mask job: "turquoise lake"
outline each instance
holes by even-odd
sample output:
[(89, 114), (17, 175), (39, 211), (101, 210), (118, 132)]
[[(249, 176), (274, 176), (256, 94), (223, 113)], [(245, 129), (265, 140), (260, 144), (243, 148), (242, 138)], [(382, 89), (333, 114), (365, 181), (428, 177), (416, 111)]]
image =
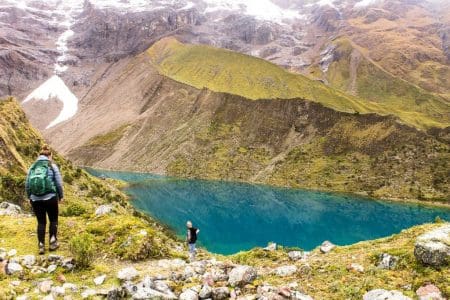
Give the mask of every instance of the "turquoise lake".
[(249, 184), (229, 182), (179, 179), (146, 174), (95, 170), (89, 169), (90, 173), (97, 176), (103, 175), (107, 177), (124, 180), (132, 185), (125, 191), (134, 198), (134, 206), (169, 226), (180, 236), (184, 236), (186, 220), (191, 220), (201, 231), (199, 235), (199, 244), (214, 253), (229, 254), (259, 246), (264, 247), (269, 242), (275, 242), (281, 245), (295, 247), (310, 250), (321, 244), (325, 239), (339, 245), (345, 245), (364, 240), (387, 236), (417, 224), (434, 221), (437, 216), (450, 221), (450, 209), (435, 208), (413, 204), (409, 204), (381, 201), (355, 196)]

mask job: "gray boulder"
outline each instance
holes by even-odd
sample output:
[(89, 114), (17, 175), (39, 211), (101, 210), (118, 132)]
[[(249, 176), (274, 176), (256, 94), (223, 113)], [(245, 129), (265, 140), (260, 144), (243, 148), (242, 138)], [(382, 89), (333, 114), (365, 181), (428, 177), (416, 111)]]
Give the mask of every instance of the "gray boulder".
[(299, 251), (291, 251), (287, 253), (290, 259), (295, 261), (305, 259), (307, 259), (309, 252)]
[(232, 269), (229, 275), (228, 283), (232, 286), (244, 286), (244, 285), (252, 282), (256, 279), (257, 275), (256, 269), (252, 267), (243, 265), (244, 266), (238, 266)]
[(294, 265), (289, 265), (287, 266), (281, 266), (275, 269), (274, 272), (277, 276), (283, 277), (290, 276), (296, 273), (297, 271), (297, 267)]
[(206, 299), (211, 297), (213, 289), (208, 285), (206, 284), (204, 285), (203, 285), (199, 293), (200, 300), (201, 299)]
[(36, 257), (33, 255), (26, 255), (22, 257), (21, 260), (23, 266), (29, 267), (33, 266), (36, 262)]
[(18, 273), (20, 273), (23, 269), (21, 265), (17, 263), (13, 262), (11, 262), (6, 265), (6, 272), (8, 275), (12, 275)]
[(6, 215), (13, 216), (20, 215), (22, 212), (20, 206), (7, 202), (1, 202), (0, 205), (0, 216), (2, 215)]
[(111, 205), (101, 205), (96, 209), (95, 214), (96, 216), (100, 216), (108, 214), (112, 212), (113, 208)]
[(379, 261), (377, 267), (381, 269), (394, 269), (398, 261), (398, 257), (394, 256), (391, 255), (387, 253), (384, 253), (379, 256)]
[(228, 299), (230, 296), (230, 292), (228, 288), (226, 287), (216, 287), (218, 288), (214, 288), (212, 292), (212, 298), (213, 300), (217, 300)]
[(418, 261), (425, 265), (429, 265), (437, 267), (442, 266), (449, 264), (450, 260), (450, 223), (440, 227), (419, 236), (416, 241), (414, 251), (415, 256)]
[(382, 289), (376, 289), (368, 292), (363, 296), (363, 300), (412, 300), (411, 298), (404, 295), (399, 291), (393, 290), (390, 291)]
[(337, 246), (335, 245), (329, 241), (324, 241), (320, 247), (320, 251), (323, 253), (327, 253), (329, 252)]
[(197, 292), (191, 289), (187, 289), (187, 290), (181, 293), (179, 297), (179, 300), (198, 300), (199, 298), (199, 296)]

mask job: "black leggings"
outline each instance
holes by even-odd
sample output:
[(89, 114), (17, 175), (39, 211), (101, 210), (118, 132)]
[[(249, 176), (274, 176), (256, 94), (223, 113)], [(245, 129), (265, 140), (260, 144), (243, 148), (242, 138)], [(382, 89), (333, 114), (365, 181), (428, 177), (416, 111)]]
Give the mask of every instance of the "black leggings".
[(45, 235), (47, 219), (47, 214), (50, 222), (49, 229), (49, 234), (50, 240), (53, 235), (57, 239), (58, 217), (58, 200), (55, 196), (53, 199), (47, 200), (35, 201), (31, 201), (32, 206), (38, 222), (37, 230), (37, 234), (39, 243), (45, 244)]

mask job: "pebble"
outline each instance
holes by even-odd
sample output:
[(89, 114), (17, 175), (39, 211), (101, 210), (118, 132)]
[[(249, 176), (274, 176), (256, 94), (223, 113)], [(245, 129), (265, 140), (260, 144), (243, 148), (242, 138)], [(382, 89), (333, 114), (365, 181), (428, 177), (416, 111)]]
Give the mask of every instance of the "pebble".
[(289, 265), (287, 266), (281, 266), (275, 269), (274, 272), (277, 276), (283, 277), (290, 276), (296, 273), (297, 271), (297, 267), (294, 265)]
[(418, 296), (419, 300), (445, 300), (445, 298), (443, 297), (441, 292), (438, 287), (432, 284), (428, 284), (419, 288), (416, 292), (417, 296)]
[(53, 281), (51, 280), (44, 280), (38, 284), (38, 288), (40, 292), (46, 294), (50, 292), (53, 285)]
[(93, 280), (96, 286), (101, 285), (104, 283), (104, 282), (106, 278), (106, 275), (102, 275), (97, 277)]

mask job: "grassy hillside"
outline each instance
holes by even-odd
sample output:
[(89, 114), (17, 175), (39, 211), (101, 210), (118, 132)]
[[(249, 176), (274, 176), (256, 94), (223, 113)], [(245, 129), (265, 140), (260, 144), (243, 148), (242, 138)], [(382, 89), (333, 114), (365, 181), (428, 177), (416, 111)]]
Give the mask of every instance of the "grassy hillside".
[[(95, 250), (95, 259), (104, 258), (124, 260), (131, 260), (144, 259), (152, 257), (168, 257), (175, 254), (170, 250), (176, 243), (162, 227), (149, 218), (145, 218), (135, 211), (128, 202), (128, 198), (117, 188), (118, 183), (112, 181), (96, 179), (60, 156), (56, 154), (53, 159), (60, 167), (64, 179), (65, 198), (60, 207), (60, 238), (61, 248), (59, 254), (70, 255), (68, 244), (71, 238), (81, 232), (89, 234), (93, 240), (92, 246)], [(42, 138), (30, 125), (19, 105), (13, 98), (0, 100), (0, 202), (5, 201), (20, 204), (25, 210), (29, 210), (30, 206), (24, 192), (24, 183), (27, 169), (36, 158), (43, 142)], [(36, 254), (37, 250), (37, 242), (34, 234), (36, 221), (32, 218), (21, 220), (14, 217), (2, 217), (0, 224), (0, 248), (14, 248), (23, 253), (28, 252)], [(99, 217), (95, 217), (95, 209), (102, 204), (112, 205), (113, 213)], [(147, 235), (138, 234), (143, 230), (147, 231)], [(4, 239), (8, 237), (14, 237), (14, 239)]]
[(383, 69), (365, 56), (361, 50), (347, 39), (335, 40), (334, 60), (329, 67), (325, 76), (330, 85), (346, 92), (352, 93), (362, 98), (376, 102), (382, 107), (388, 110), (415, 125), (424, 124), (428, 127), (435, 126), (433, 120), (439, 120), (443, 126), (448, 125), (448, 121), (450, 117), (450, 103), (440, 96), (431, 93), (402, 79), (394, 76)]
[[(364, 113), (373, 112), (384, 115), (393, 113), (406, 123), (422, 128), (434, 126), (439, 127), (445, 127), (450, 125), (449, 107), (448, 103), (442, 103), (438, 98), (431, 98), (427, 95), (420, 95), (421, 91), (417, 87), (414, 91), (406, 92), (402, 86), (395, 97), (385, 97), (387, 91), (394, 87), (398, 89), (395, 82), (388, 86), (382, 88), (379, 97), (363, 98), (369, 94), (377, 93), (380, 87), (369, 82), (362, 83), (366, 89), (372, 89), (360, 98), (345, 94), (329, 87), (318, 81), (311, 80), (304, 76), (291, 73), (267, 61), (227, 50), (200, 45), (191, 45), (183, 44), (172, 38), (165, 38), (152, 46), (147, 52), (150, 58), (160, 73), (180, 82), (193, 86), (200, 89), (205, 87), (214, 91), (230, 93), (243, 96), (250, 99), (272, 99), (276, 98), (285, 99), (297, 97), (321, 103), (326, 106), (339, 111)], [(411, 103), (408, 98), (412, 92), (418, 103)], [(381, 83), (382, 85), (390, 81), (386, 80)], [(416, 98), (415, 94), (419, 94)]]

